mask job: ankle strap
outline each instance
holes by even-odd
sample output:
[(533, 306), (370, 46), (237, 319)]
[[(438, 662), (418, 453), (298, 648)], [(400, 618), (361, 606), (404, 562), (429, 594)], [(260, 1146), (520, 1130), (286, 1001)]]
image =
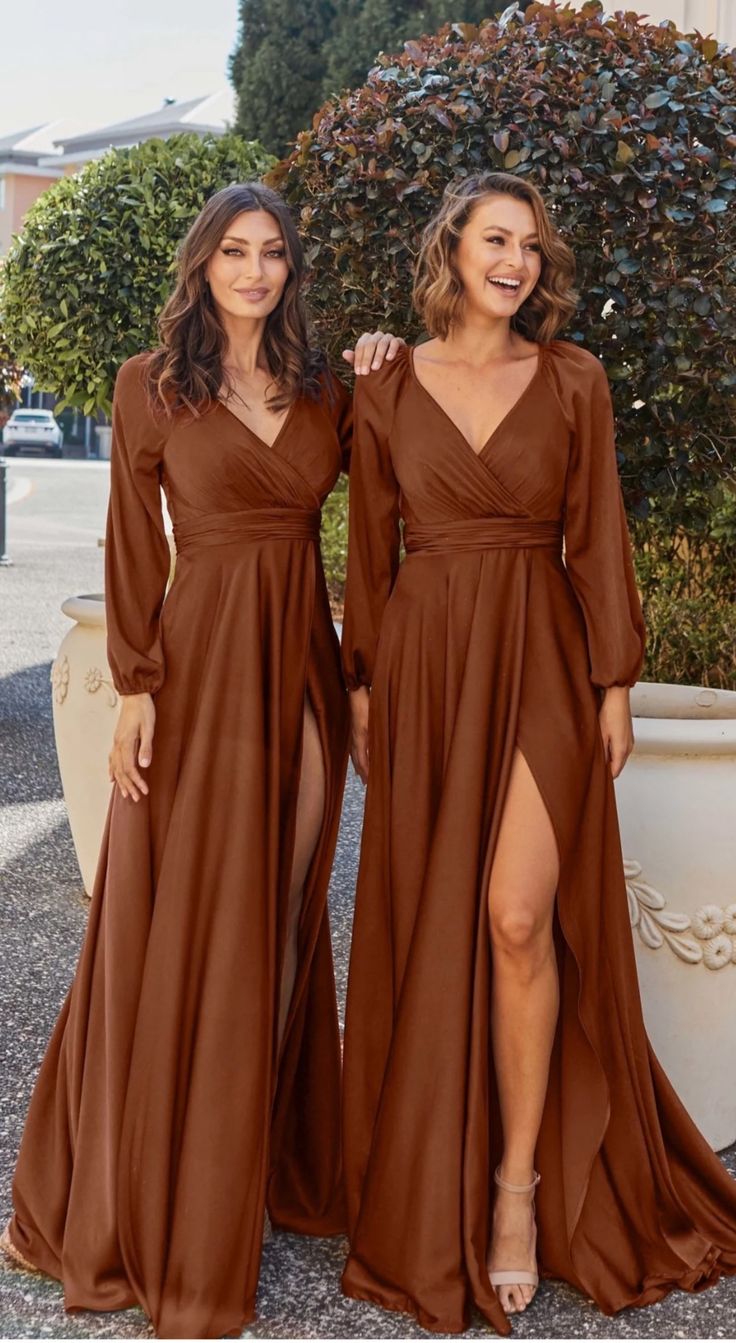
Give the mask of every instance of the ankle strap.
[(495, 1183), (502, 1188), (513, 1193), (528, 1193), (534, 1190), (541, 1179), (541, 1175), (535, 1171), (533, 1180), (528, 1184), (519, 1185), (506, 1181), (500, 1174), (500, 1166), (496, 1168), (494, 1175)]

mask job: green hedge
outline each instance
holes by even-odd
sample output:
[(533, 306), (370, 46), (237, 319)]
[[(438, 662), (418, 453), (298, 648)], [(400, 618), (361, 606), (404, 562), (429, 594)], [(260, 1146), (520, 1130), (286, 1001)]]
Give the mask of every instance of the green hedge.
[(129, 356), (157, 342), (156, 317), (172, 287), (176, 248), (208, 197), (228, 183), (261, 176), (275, 161), (257, 143), (247, 143), (232, 134), (219, 137), (183, 133), (128, 149), (114, 149), (73, 176), (59, 180), (35, 201), (5, 260), (0, 285), (0, 320), (17, 358), (35, 375), (37, 388), (51, 391), (88, 414), (99, 408), (109, 413), (116, 369)]
[(336, 486), (324, 504), (322, 511), (321, 545), (324, 567), (332, 606), (335, 614), (341, 614), (344, 596), (347, 547), (347, 478), (341, 475)]
[(22, 370), (16, 361), (4, 337), (0, 334), (0, 425), (20, 399)]
[(355, 332), (379, 322), (415, 336), (420, 332), (410, 310), (411, 277), (420, 232), (450, 178), (492, 166), (535, 179), (578, 260), (581, 305), (565, 337), (584, 342), (602, 358), (614, 385), (623, 477), (629, 506), (638, 517), (667, 508), (682, 488), (736, 474), (731, 432), (736, 384), (736, 213), (729, 209), (736, 186), (736, 59), (709, 40), (679, 36), (674, 27), (639, 24), (631, 13), (604, 21), (599, 3), (588, 3), (581, 12), (532, 4), (523, 21), (445, 27), (438, 36), (407, 43), (401, 56), (383, 57), (363, 89), (327, 104), (314, 128), (302, 134), (297, 151), (270, 175), (300, 214), (312, 273), (310, 301), (335, 354)]
[[(710, 551), (720, 602), (733, 603), (736, 574), (718, 560), (723, 545), (713, 521), (727, 508), (736, 476), (733, 423), (736, 382), (736, 181), (736, 55), (709, 38), (678, 32), (673, 24), (652, 25), (627, 12), (606, 17), (598, 0), (577, 10), (540, 4), (483, 25), (449, 24), (437, 35), (406, 43), (401, 54), (381, 57), (363, 88), (326, 104), (293, 153), (267, 179), (281, 188), (301, 219), (311, 271), (310, 301), (334, 357), (359, 331), (377, 324), (416, 339), (421, 333), (410, 307), (413, 266), (423, 225), (436, 208), (446, 183), (453, 177), (495, 167), (527, 176), (542, 189), (557, 226), (576, 253), (581, 299), (576, 317), (561, 336), (583, 343), (602, 358), (613, 385), (622, 486), (638, 549), (658, 554), (666, 536)], [(664, 680), (687, 665), (687, 634), (673, 627), (670, 646), (681, 650), (658, 668)], [(647, 566), (639, 567), (645, 605), (652, 602)]]

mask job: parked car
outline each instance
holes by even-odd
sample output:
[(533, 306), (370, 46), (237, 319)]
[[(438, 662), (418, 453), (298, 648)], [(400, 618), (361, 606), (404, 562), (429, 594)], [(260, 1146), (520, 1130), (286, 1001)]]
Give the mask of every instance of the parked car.
[(62, 457), (63, 432), (51, 411), (40, 409), (15, 409), (2, 431), (3, 452), (8, 456), (16, 455), (21, 448), (58, 458)]

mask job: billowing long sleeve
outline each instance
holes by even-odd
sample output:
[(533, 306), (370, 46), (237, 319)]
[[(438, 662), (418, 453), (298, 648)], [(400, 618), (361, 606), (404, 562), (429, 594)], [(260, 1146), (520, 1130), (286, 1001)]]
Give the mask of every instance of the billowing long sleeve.
[(105, 585), (108, 659), (115, 687), (120, 694), (155, 693), (163, 683), (165, 672), (159, 622), (170, 566), (170, 550), (165, 534), (161, 503), (161, 459), (164, 441), (163, 430), (148, 407), (141, 378), (143, 356), (136, 356), (122, 364), (117, 377), (113, 401), (110, 497), (107, 518), (105, 553)]
[(400, 548), (399, 510), (399, 486), (393, 471), (388, 443), (398, 382), (402, 375), (403, 358), (394, 363), (385, 363), (381, 370), (356, 378), (353, 407), (354, 411), (352, 457), (350, 469), (348, 553), (342, 652), (344, 676), (349, 689), (371, 685), (382, 616), (398, 571)]
[(633, 685), (640, 674), (644, 652), (645, 630), (635, 579), (631, 550), (617, 468), (611, 395), (605, 371), (599, 360), (584, 350), (569, 350), (564, 357), (569, 369), (568, 395), (572, 416), (572, 443), (566, 486), (565, 521), (565, 564), (583, 613), (587, 632), (591, 680), (596, 686)]

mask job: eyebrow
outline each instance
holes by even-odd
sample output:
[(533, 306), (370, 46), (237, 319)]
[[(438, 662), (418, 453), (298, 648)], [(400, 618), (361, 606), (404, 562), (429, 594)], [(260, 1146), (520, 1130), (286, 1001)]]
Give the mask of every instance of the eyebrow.
[[(229, 240), (235, 241), (244, 245), (248, 245), (248, 240), (231, 235), (224, 235), (222, 241)], [(281, 235), (273, 237), (264, 241), (263, 245), (269, 245), (275, 242), (283, 242)]]
[[(502, 233), (511, 237), (512, 231), (497, 225), (491, 224), (485, 227), (483, 231), (487, 232), (491, 230)], [(526, 241), (532, 238), (538, 238), (539, 234), (535, 231), (527, 235), (522, 241)]]

